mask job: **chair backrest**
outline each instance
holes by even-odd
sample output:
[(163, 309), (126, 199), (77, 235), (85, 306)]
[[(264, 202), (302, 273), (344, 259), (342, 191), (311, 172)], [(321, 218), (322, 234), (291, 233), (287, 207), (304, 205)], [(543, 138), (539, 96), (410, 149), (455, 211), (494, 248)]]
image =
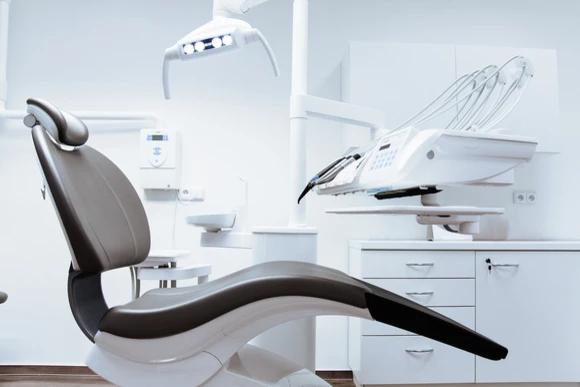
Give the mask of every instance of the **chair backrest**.
[[(86, 127), (78, 118), (69, 113), (59, 110), (48, 102), (35, 99), (28, 99), (30, 115), (24, 120), (26, 125), (32, 127), (32, 135), (34, 144), (49, 193), (52, 199), (73, 256), (73, 268), (84, 273), (100, 273), (105, 271), (137, 264), (146, 259), (150, 249), (150, 232), (147, 217), (140, 199), (132, 185), (119, 168), (105, 156), (84, 143), (88, 138)], [(53, 130), (48, 129), (52, 124)]]

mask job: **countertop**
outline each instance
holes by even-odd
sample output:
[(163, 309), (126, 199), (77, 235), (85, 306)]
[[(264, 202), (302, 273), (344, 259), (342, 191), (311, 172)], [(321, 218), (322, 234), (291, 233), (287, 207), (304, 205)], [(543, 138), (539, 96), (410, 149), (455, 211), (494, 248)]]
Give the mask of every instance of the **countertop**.
[(351, 240), (349, 244), (350, 248), (365, 250), (458, 250), (481, 251), (580, 251), (580, 241), (560, 241), (556, 240), (552, 241), (439, 241), (432, 242), (421, 240), (409, 240), (405, 241), (391, 240)]

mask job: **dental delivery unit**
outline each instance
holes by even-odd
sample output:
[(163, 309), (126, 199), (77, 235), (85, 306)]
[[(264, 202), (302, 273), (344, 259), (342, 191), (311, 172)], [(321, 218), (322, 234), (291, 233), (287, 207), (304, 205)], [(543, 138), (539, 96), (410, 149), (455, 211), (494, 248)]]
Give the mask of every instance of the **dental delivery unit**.
[[(444, 186), (467, 185), (504, 185), (513, 184), (513, 169), (520, 164), (531, 159), (537, 147), (537, 142), (534, 138), (511, 134), (496, 127), (515, 107), (522, 97), (533, 75), (533, 67), (528, 59), (516, 55), (500, 67), (492, 65), (459, 78), (427, 106), (414, 116), (383, 136), (349, 152), (333, 161), (310, 180), (299, 198), (299, 202), (311, 189), (319, 195), (332, 195), (361, 194), (373, 196), (380, 200), (420, 195), (423, 206), (388, 206), (357, 208), (331, 209), (326, 212), (340, 214), (416, 214), (421, 224), (442, 226), (448, 233), (475, 234), (479, 233), (479, 216), (487, 214), (502, 214), (504, 209), (453, 206), (443, 207), (438, 205), (436, 195)], [(445, 128), (419, 129), (419, 125), (452, 109), (458, 111)], [(428, 231), (428, 238), (433, 239), (432, 230)], [(452, 229), (450, 225), (457, 225), (459, 230)], [(443, 240), (445, 232), (438, 234)]]

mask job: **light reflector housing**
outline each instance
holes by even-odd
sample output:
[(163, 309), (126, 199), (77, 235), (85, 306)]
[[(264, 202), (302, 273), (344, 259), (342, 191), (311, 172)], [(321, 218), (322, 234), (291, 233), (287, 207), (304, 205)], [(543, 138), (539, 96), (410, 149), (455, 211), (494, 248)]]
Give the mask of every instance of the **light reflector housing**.
[(165, 53), (163, 68), (163, 86), (166, 99), (170, 99), (169, 82), (169, 65), (171, 61), (178, 60), (191, 60), (201, 58), (208, 55), (227, 53), (242, 48), (251, 43), (260, 42), (266, 51), (270, 60), (276, 76), (279, 75), (278, 65), (274, 54), (267, 41), (260, 31), (250, 26), (247, 22), (237, 19), (222, 17), (218, 17), (193, 31), (181, 39), (173, 46), (167, 49)]

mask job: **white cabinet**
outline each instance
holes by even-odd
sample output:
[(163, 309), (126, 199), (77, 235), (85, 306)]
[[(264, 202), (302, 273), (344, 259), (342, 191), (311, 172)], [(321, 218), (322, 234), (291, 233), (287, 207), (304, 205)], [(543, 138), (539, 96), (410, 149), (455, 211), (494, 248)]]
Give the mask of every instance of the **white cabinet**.
[[(475, 328), (475, 253), (467, 251), (433, 251), (367, 250), (351, 248), (349, 265), (351, 275), (431, 308), (471, 328)], [(451, 347), (384, 324), (351, 318), (349, 322), (349, 362), (359, 385), (412, 384), (436, 383), (441, 384), (475, 383), (475, 356), (455, 349)]]
[(411, 242), (351, 241), (349, 266), (351, 275), (406, 297), (441, 313), (507, 347), (509, 351), (507, 359), (496, 362), (483, 359), (403, 330), (375, 322), (349, 318), (349, 362), (359, 386), (430, 384), (450, 385), (480, 383), (540, 383), (545, 386), (555, 383), (580, 383), (580, 242)]
[[(463, 325), (471, 329), (475, 330), (475, 307), (433, 307), (432, 310), (454, 320)], [(364, 320), (361, 323), (361, 332), (363, 336), (397, 336), (414, 335), (413, 333), (385, 324), (374, 321)]]
[(384, 336), (382, 337), (363, 337), (362, 342), (363, 349), (362, 362), (367, 369), (363, 378), (358, 380), (366, 384), (414, 384), (435, 383), (439, 384), (460, 383), (474, 383), (475, 365), (474, 356), (435, 341), (416, 336), (400, 336), (394, 337)]
[(401, 296), (428, 307), (440, 307), (444, 306), (463, 307), (475, 305), (475, 281), (472, 279), (368, 279), (367, 282), (390, 291)]
[(363, 251), (361, 261), (363, 278), (474, 278), (475, 272), (474, 253), (466, 251), (405, 251), (402, 253), (399, 251), (384, 251), (377, 250), (373, 251)]
[[(528, 252), (480, 252), (476, 254), (477, 331), (509, 348), (507, 360), (497, 362), (477, 358), (477, 382), (580, 382), (580, 252)], [(487, 270), (491, 263), (493, 269)]]

